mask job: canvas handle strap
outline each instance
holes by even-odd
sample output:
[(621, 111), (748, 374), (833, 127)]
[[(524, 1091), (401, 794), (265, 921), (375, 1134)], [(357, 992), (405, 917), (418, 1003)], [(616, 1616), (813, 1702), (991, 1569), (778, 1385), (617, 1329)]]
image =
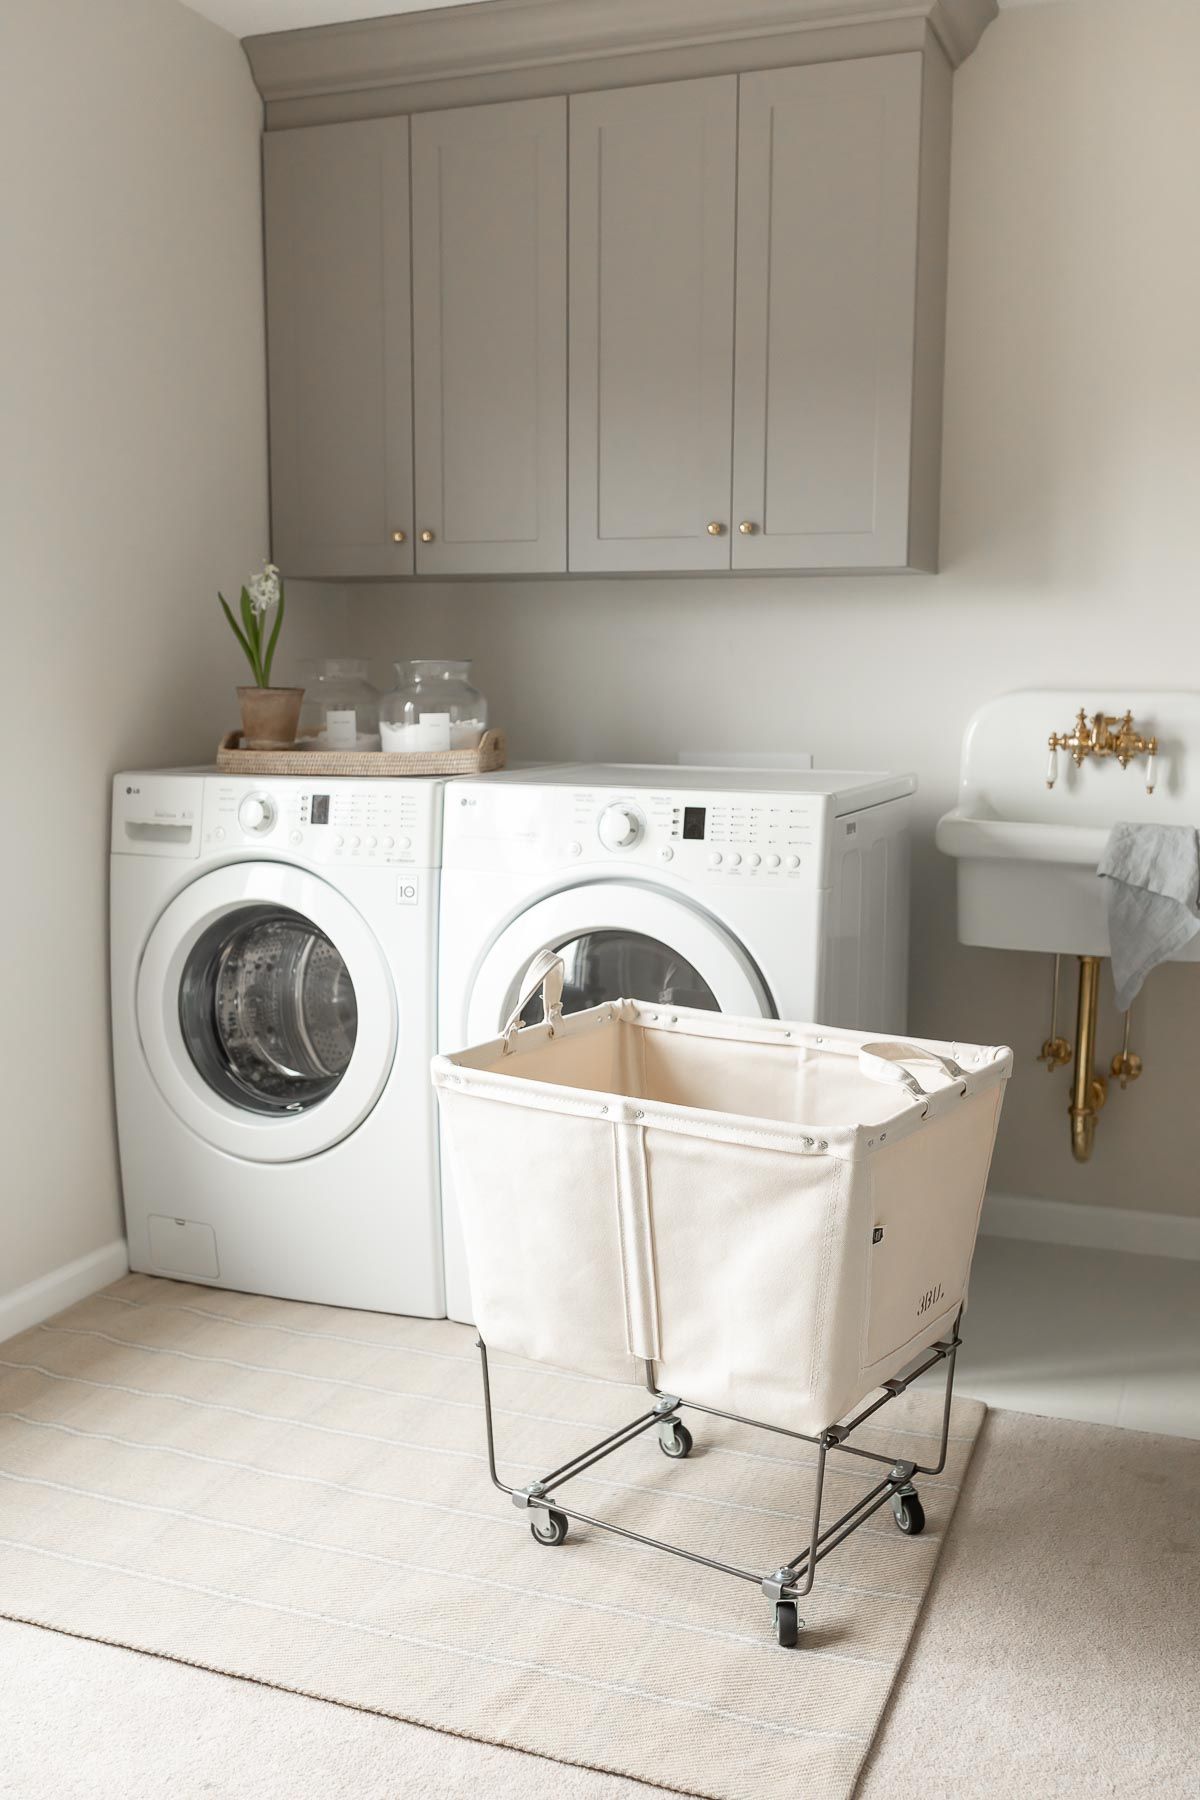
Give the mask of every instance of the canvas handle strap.
[(530, 964), (521, 985), (520, 995), (503, 1031), (502, 1048), (504, 1055), (510, 1052), (514, 1036), (521, 1027), (521, 1014), (540, 989), (542, 997), (544, 1015), (548, 1028), (548, 1035), (553, 1036), (555, 1027), (562, 1016), (562, 997), (565, 973), (563, 960), (557, 952), (544, 949)]
[(905, 1065), (906, 1060), (930, 1060), (936, 1063), (954, 1080), (966, 1079), (966, 1072), (953, 1059), (926, 1047), (894, 1041), (875, 1041), (860, 1045), (858, 1059), (861, 1072), (871, 1078), (904, 1086), (914, 1098), (926, 1099), (928, 1092)]

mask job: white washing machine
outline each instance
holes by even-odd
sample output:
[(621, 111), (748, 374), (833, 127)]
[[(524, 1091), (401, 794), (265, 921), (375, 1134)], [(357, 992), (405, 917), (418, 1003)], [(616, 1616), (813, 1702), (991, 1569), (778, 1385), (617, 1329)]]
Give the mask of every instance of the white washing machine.
[[(750, 1016), (773, 1016), (899, 1034), (906, 1021), (909, 867), (908, 822), (915, 777), (877, 773), (615, 765), (560, 766), (508, 772), (448, 786), (444, 822), (439, 987), (439, 1049), (449, 1052), (496, 1036), (515, 1003), (523, 974), (541, 950), (555, 948), (566, 963), (565, 1008), (570, 1011), (623, 995)], [(450, 1168), (442, 1166), (442, 1202), (449, 1315), (469, 1321), (470, 1301)]]
[(441, 782), (421, 780), (252, 779), (199, 771), (121, 773), (114, 780), (111, 873), (112, 1001), (117, 1116), (130, 1261), (135, 1270), (289, 1298), (426, 1316), (444, 1315), (435, 1118), (427, 1072), (434, 1041)]

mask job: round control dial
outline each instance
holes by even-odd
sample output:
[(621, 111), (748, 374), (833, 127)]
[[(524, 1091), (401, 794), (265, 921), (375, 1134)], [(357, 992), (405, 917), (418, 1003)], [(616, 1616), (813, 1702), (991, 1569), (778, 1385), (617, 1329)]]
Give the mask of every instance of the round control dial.
[(600, 815), (597, 828), (600, 841), (607, 849), (618, 849), (632, 846), (642, 834), (643, 821), (635, 809), (625, 804), (608, 806)]
[(270, 831), (275, 825), (277, 818), (277, 810), (274, 802), (268, 794), (251, 794), (242, 799), (238, 809), (238, 821), (244, 831), (262, 834)]

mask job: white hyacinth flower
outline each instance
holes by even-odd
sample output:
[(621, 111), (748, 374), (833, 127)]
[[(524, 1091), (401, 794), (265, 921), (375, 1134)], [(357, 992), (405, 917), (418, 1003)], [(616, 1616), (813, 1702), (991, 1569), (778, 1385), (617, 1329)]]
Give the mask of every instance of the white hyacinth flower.
[(278, 603), (280, 592), (279, 568), (275, 565), (266, 562), (261, 573), (254, 576), (247, 585), (251, 606), (256, 616), (260, 618)]

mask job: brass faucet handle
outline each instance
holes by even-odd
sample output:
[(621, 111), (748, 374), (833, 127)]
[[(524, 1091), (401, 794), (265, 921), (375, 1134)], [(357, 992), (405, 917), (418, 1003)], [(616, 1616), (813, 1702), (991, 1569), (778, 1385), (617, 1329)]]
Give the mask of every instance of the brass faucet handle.
[(1129, 1084), (1137, 1080), (1143, 1071), (1143, 1061), (1139, 1055), (1127, 1050), (1114, 1055), (1110, 1066), (1112, 1075), (1118, 1079), (1121, 1089), (1125, 1090)]
[(1045, 1040), (1037, 1060), (1046, 1064), (1048, 1072), (1052, 1073), (1058, 1068), (1065, 1066), (1071, 1061), (1073, 1053), (1071, 1044), (1062, 1037), (1056, 1035)]

